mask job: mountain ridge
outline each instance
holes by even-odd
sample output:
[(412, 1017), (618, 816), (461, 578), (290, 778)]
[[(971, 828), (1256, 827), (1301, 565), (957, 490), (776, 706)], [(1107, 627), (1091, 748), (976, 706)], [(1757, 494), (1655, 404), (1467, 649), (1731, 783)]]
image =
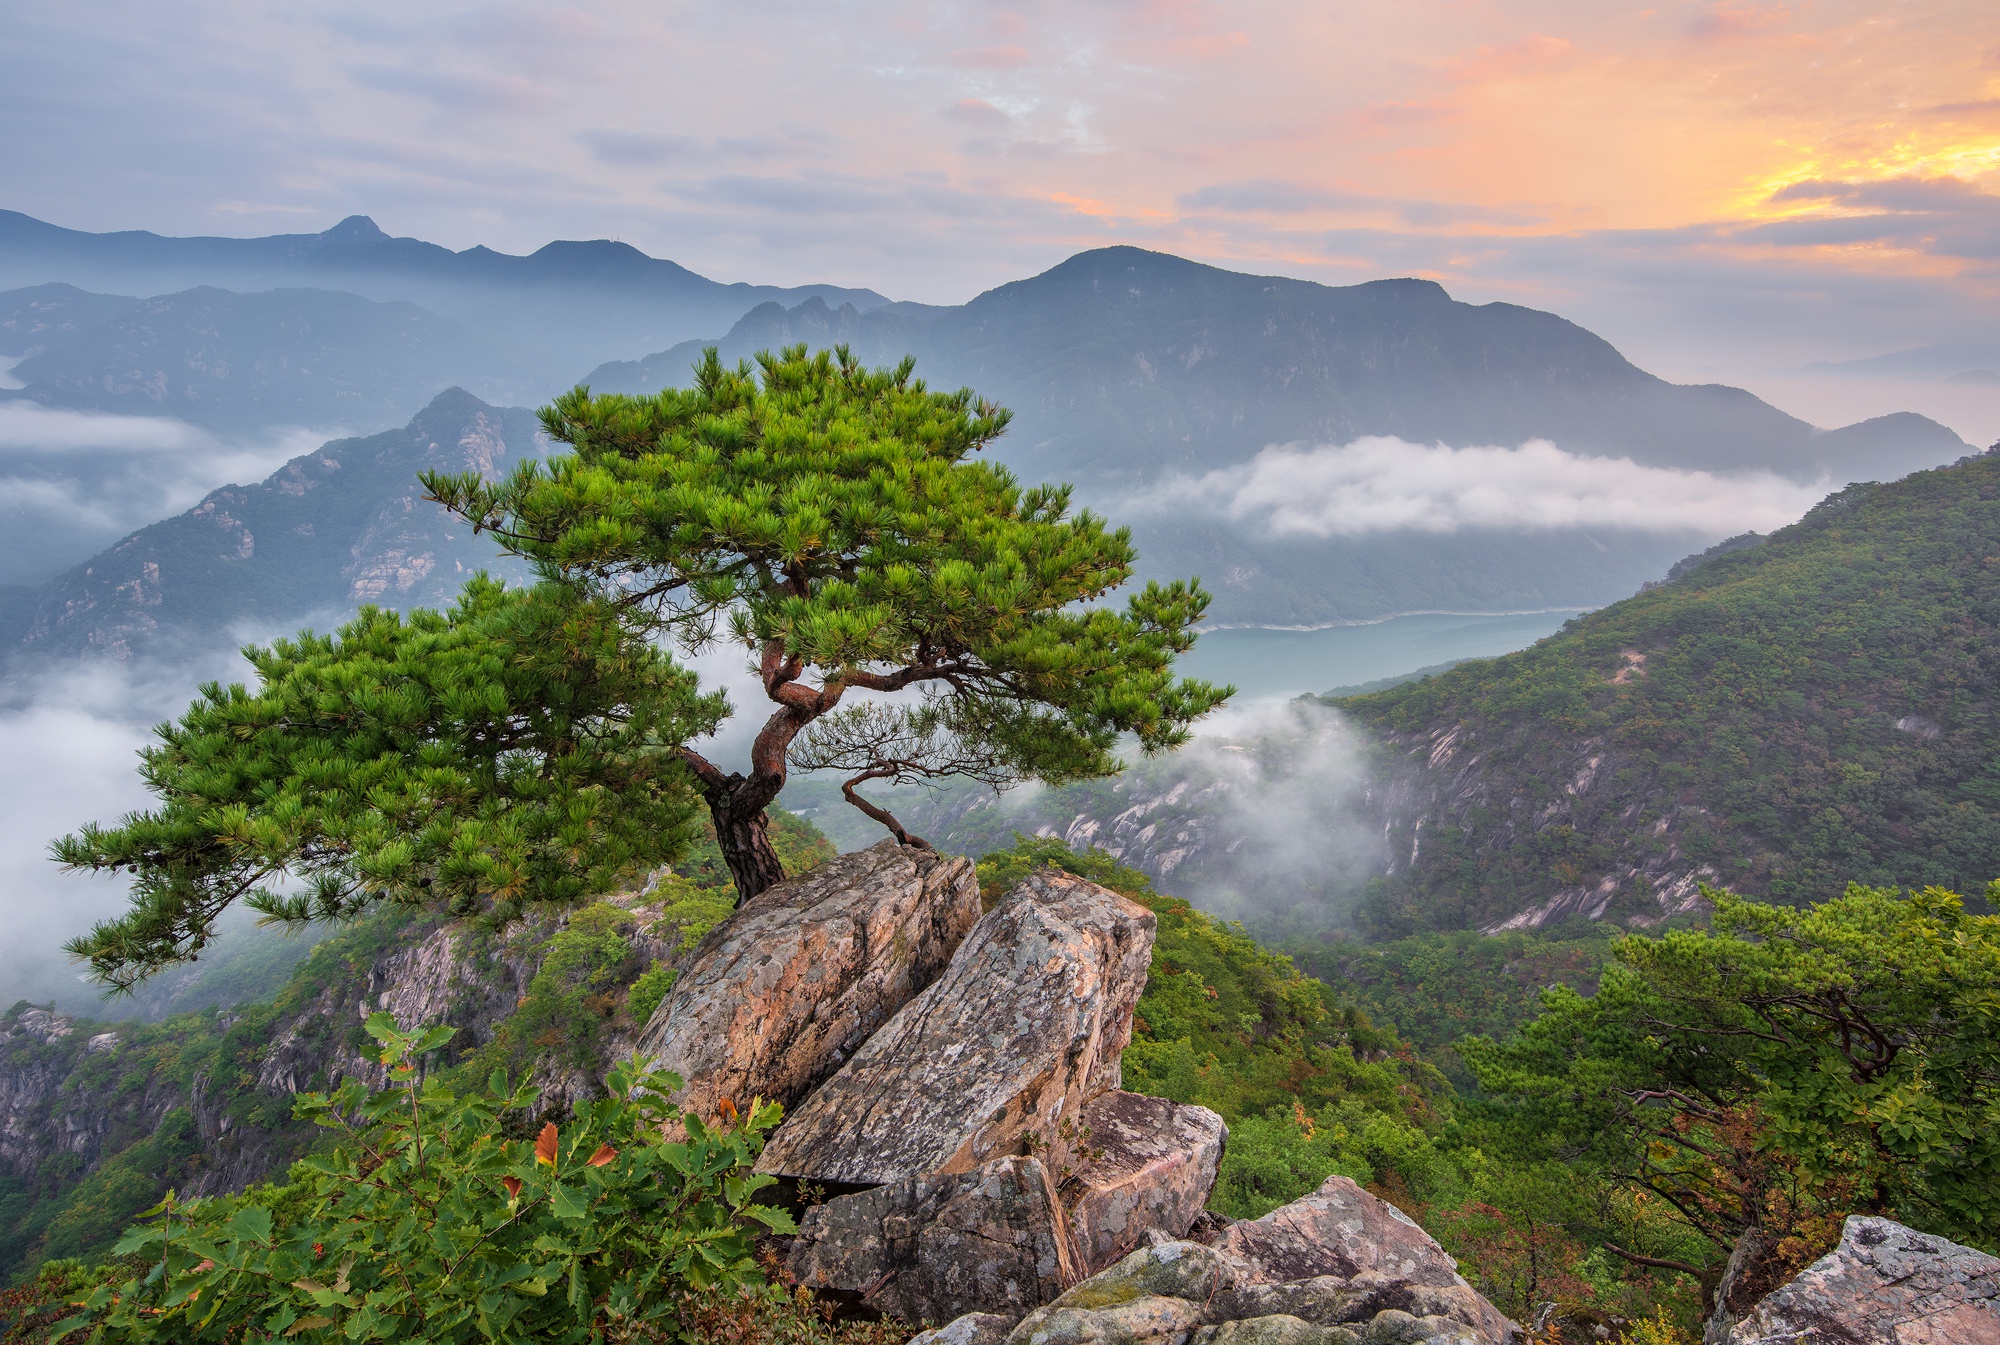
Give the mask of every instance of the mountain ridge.
[(515, 344), (552, 370), (583, 365), (722, 328), (760, 301), (821, 296), (868, 307), (888, 301), (872, 290), (826, 285), (785, 287), (714, 281), (676, 263), (612, 240), (554, 241), (523, 257), (478, 245), (459, 252), (415, 238), (391, 237), (366, 216), (352, 216), (317, 234), (270, 235), (258, 238), (172, 237), (141, 230), (95, 233), (64, 228), (15, 211), (0, 210), (0, 285), (15, 287), (58, 281), (90, 288), (139, 289), (152, 294), (210, 285), (243, 291), (302, 285), (346, 290), (377, 301), (407, 300), (492, 334), (505, 326)]
[(1993, 690), (2000, 663), (2000, 454), (1992, 451), (1887, 484), (1853, 484), (1758, 544), (1709, 554), (1673, 580), (1581, 618), (1530, 649), (1334, 704), (1379, 737), (1384, 787), (1381, 827), (1389, 868), (1364, 913), (1376, 931), (1538, 928), (1574, 915), (1643, 925), (1695, 908), (1704, 881), (1790, 905), (1836, 897), (1848, 883), (1979, 892), (2000, 869), (2000, 703)]
[[(1087, 441), (1141, 438), (1160, 446), (1145, 465), (1192, 472), (1239, 461), (1270, 443), (1340, 443), (1366, 435), (1393, 435), (1415, 443), (1512, 444), (1543, 437), (1572, 452), (1629, 457), (1642, 464), (1721, 471), (1763, 468), (1804, 480), (1855, 465), (1901, 473), (1948, 459), (1970, 447), (1947, 429), (1912, 412), (1824, 432), (1733, 386), (1669, 384), (1632, 364), (1608, 342), (1561, 316), (1507, 303), (1461, 304), (1435, 281), (1400, 278), (1343, 286), (1234, 272), (1136, 248), (1114, 247), (1083, 252), (1041, 274), (999, 286), (955, 307), (891, 304), (863, 312), (809, 300), (793, 308), (760, 304), (718, 341), (689, 342), (643, 359), (602, 365), (584, 380), (601, 391), (652, 391), (681, 376), (704, 345), (717, 344), (730, 360), (784, 342), (849, 343), (868, 362), (885, 363), (914, 352), (920, 374), (939, 386), (963, 383), (1009, 406), (1040, 443), (1016, 455), (1025, 470), (1055, 456), (1083, 477), (1132, 475), (1134, 454), (1093, 451)], [(1134, 393), (1131, 405), (1113, 412), (1101, 404), (1114, 384)], [(1215, 379), (1226, 369), (1244, 391), (1234, 399), (1220, 395)]]
[(10, 376), (23, 385), (0, 396), (67, 409), (133, 415), (167, 415), (223, 433), (243, 435), (283, 424), (368, 432), (402, 423), (444, 387), (468, 383), (496, 401), (537, 400), (549, 389), (517, 355), (463, 324), (406, 301), (379, 302), (336, 290), (293, 288), (243, 294), (210, 286), (140, 299), (97, 294), (53, 284), (0, 293), (0, 354), (19, 355)]
[(426, 468), (494, 476), (522, 457), (542, 452), (538, 422), (526, 409), (492, 407), (461, 388), (436, 395), (405, 427), (365, 437), (336, 439), (292, 460), (258, 483), (221, 487), (188, 510), (138, 530), (45, 584), (12, 588), (0, 608), (0, 648), (15, 656), (90, 655), (126, 661), (145, 654), (173, 655), (246, 628), (287, 632), (315, 614), (342, 615), (361, 605), (448, 607), (472, 572), (520, 573), (520, 566), (426, 499), (416, 473)]

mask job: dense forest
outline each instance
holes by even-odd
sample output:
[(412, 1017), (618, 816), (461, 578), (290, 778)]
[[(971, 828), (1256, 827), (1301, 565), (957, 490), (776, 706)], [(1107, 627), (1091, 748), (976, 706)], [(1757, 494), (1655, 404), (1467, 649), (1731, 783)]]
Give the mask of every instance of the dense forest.
[(1888, 484), (1852, 485), (1760, 544), (1718, 549), (1673, 580), (1581, 618), (1530, 649), (1335, 704), (1383, 735), (1382, 768), (1403, 782), (1392, 806), (1391, 855), (1406, 857), (1371, 893), (1365, 919), (1377, 937), (1584, 914), (1650, 920), (1691, 905), (1697, 881), (1712, 881), (1783, 904), (1828, 899), (1850, 882), (1981, 892), (2000, 864), (2000, 455), (1988, 454)]

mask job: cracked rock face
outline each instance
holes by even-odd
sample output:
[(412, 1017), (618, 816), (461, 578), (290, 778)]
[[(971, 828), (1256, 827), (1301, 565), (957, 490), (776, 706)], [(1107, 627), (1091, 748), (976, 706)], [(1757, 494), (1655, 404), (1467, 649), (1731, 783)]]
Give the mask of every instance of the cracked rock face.
[(1387, 1311), (1447, 1317), (1472, 1330), (1482, 1341), (1501, 1342), (1511, 1337), (1515, 1327), (1460, 1276), (1452, 1258), (1410, 1218), (1341, 1175), (1330, 1178), (1316, 1192), (1257, 1219), (1234, 1222), (1215, 1241), (1217, 1250), (1242, 1259), (1250, 1269), (1239, 1288), (1238, 1315), (1251, 1316), (1250, 1298), (1255, 1298), (1259, 1312), (1309, 1316), (1280, 1295), (1245, 1295), (1258, 1286), (1283, 1285), (1296, 1292), (1302, 1282), (1334, 1281), (1355, 1297), (1339, 1318), (1350, 1322)]
[(995, 1158), (1031, 1150), (1058, 1174), (1076, 1166), (1072, 1148), (1084, 1102), (1119, 1085), (1119, 1057), (1130, 1041), (1133, 1013), (1147, 977), (1156, 922), (1148, 909), (1093, 883), (1048, 870), (1027, 878), (978, 921), (938, 980), (908, 1003), (775, 1131), (758, 1164), (760, 1171), (818, 1181), (874, 1186), (918, 1175), (963, 1172)]
[(831, 1073), (914, 996), (935, 981), (981, 913), (973, 862), (883, 842), (762, 892), (707, 935), (642, 1033), (638, 1053), (686, 1081), (676, 1101), (694, 1113), (712, 1117), (723, 1099), (745, 1103), (755, 1096), (792, 1106)]
[(1000, 1158), (967, 1173), (912, 1178), (828, 1201), (807, 1211), (787, 1268), (800, 1285), (910, 1321), (959, 1321), (966, 1315), (1000, 1314), (1002, 1336), (1022, 1314), (1055, 1297), (1082, 1276), (1072, 1252), (1066, 1220), (1048, 1170), (1034, 1157)]
[(1726, 1336), (1730, 1345), (2000, 1345), (2000, 1259), (1935, 1236), (1921, 1234), (1889, 1219), (1850, 1215), (1837, 1248), (1761, 1300)]
[(1177, 1239), (1187, 1236), (1213, 1186), (1229, 1132), (1221, 1117), (1210, 1109), (1114, 1090), (1089, 1100), (1082, 1112), (1090, 1156), (1063, 1186), (1072, 1232), (1080, 1257), (1091, 1274), (1110, 1266), (1158, 1233)]

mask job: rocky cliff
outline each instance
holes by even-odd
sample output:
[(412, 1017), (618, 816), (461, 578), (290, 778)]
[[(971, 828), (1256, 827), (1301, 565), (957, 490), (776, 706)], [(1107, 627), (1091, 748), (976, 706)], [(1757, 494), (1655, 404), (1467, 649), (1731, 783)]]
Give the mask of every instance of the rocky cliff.
[(437, 395), (406, 427), (365, 438), (335, 440), (286, 464), (259, 484), (222, 487), (179, 516), (150, 525), (38, 588), (13, 591), (0, 613), (0, 652), (20, 655), (79, 654), (117, 659), (205, 650), (245, 629), (288, 633), (309, 619), (340, 619), (364, 603), (393, 608), (450, 606), (464, 581), (478, 569), (519, 576), (520, 567), (426, 499), (417, 473), (431, 469), (493, 476), (542, 451), (538, 425), (528, 411), (492, 407), (458, 388)]
[[(1081, 878), (1042, 868), (992, 894), (983, 914), (968, 922), (968, 862), (884, 843), (756, 897), (707, 936), (644, 1032), (659, 1056), (698, 1072), (683, 1089), (689, 1105), (726, 1111), (729, 1094), (796, 1099), (761, 1153), (758, 1169), (782, 1177), (806, 1210), (782, 1257), (788, 1277), (851, 1311), (940, 1324), (936, 1342), (1131, 1342), (1292, 1340), (1319, 1345), (1431, 1341), (1453, 1345), (1502, 1345), (1515, 1328), (1460, 1277), (1448, 1256), (1409, 1219), (1344, 1177), (1255, 1221), (1235, 1222), (1203, 1211), (1228, 1139), (1221, 1118), (1207, 1109), (1124, 1092), (1120, 1066), (1151, 964), (1158, 919), (1148, 907)], [(858, 1003), (881, 1015), (877, 1027), (859, 1030)]]
[(1322, 1345), (1429, 1340), (1456, 1345), (1501, 1345), (1513, 1330), (1412, 1222), (1344, 1177), (1259, 1219), (1236, 1222), (1205, 1210), (1229, 1141), (1222, 1118), (1206, 1108), (1125, 1091), (1122, 1067), (1163, 920), (1180, 919), (1065, 872), (1031, 868), (981, 896), (970, 861), (887, 842), (825, 863), (729, 912), (726, 900), (671, 875), (553, 921), (499, 929), (388, 914), (316, 946), (285, 993), (269, 1004), (107, 1031), (25, 1004), (0, 1021), (0, 1214), (40, 1211), (5, 1228), (7, 1260), (98, 1249), (167, 1185), (193, 1196), (270, 1178), (314, 1139), (289, 1119), (291, 1093), (380, 1076), (362, 1052), (365, 1015), (384, 1009), (406, 1024), (445, 1022), (458, 1034), (424, 1066), (431, 1071), (531, 1070), (549, 1115), (592, 1093), (608, 1062), (636, 1051), (683, 1073), (682, 1104), (698, 1115), (729, 1114), (738, 1099), (784, 1098), (789, 1111), (758, 1160), (801, 1209), (801, 1233), (770, 1250), (788, 1277), (847, 1310), (1026, 1341), (1111, 1340), (1260, 1340), (1273, 1329)]
[(196, 1196), (278, 1177), (317, 1137), (290, 1119), (293, 1092), (328, 1090), (350, 1076), (381, 1082), (360, 1024), (371, 1013), (386, 1009), (404, 1023), (448, 1023), (458, 1035), (427, 1067), (533, 1072), (545, 1110), (557, 1113), (599, 1089), (607, 1065), (634, 1050), (641, 1025), (700, 931), (728, 912), (729, 898), (706, 895), (668, 874), (647, 889), (607, 899), (557, 920), (493, 930), (388, 911), (314, 947), (286, 988), (271, 1002), (174, 1018), (162, 1023), (92, 1024), (22, 1002), (0, 1019), (0, 1274), (23, 1258), (98, 1251), (166, 1187)]

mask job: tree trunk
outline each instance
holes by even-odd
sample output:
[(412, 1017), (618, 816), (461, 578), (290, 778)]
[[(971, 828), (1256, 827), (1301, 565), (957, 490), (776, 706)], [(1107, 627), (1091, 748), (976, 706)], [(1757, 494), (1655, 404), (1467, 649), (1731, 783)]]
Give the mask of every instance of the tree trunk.
[(783, 880), (786, 876), (768, 836), (769, 821), (764, 801), (742, 798), (743, 790), (712, 793), (707, 799), (715, 828), (718, 845), (736, 886), (738, 906)]

